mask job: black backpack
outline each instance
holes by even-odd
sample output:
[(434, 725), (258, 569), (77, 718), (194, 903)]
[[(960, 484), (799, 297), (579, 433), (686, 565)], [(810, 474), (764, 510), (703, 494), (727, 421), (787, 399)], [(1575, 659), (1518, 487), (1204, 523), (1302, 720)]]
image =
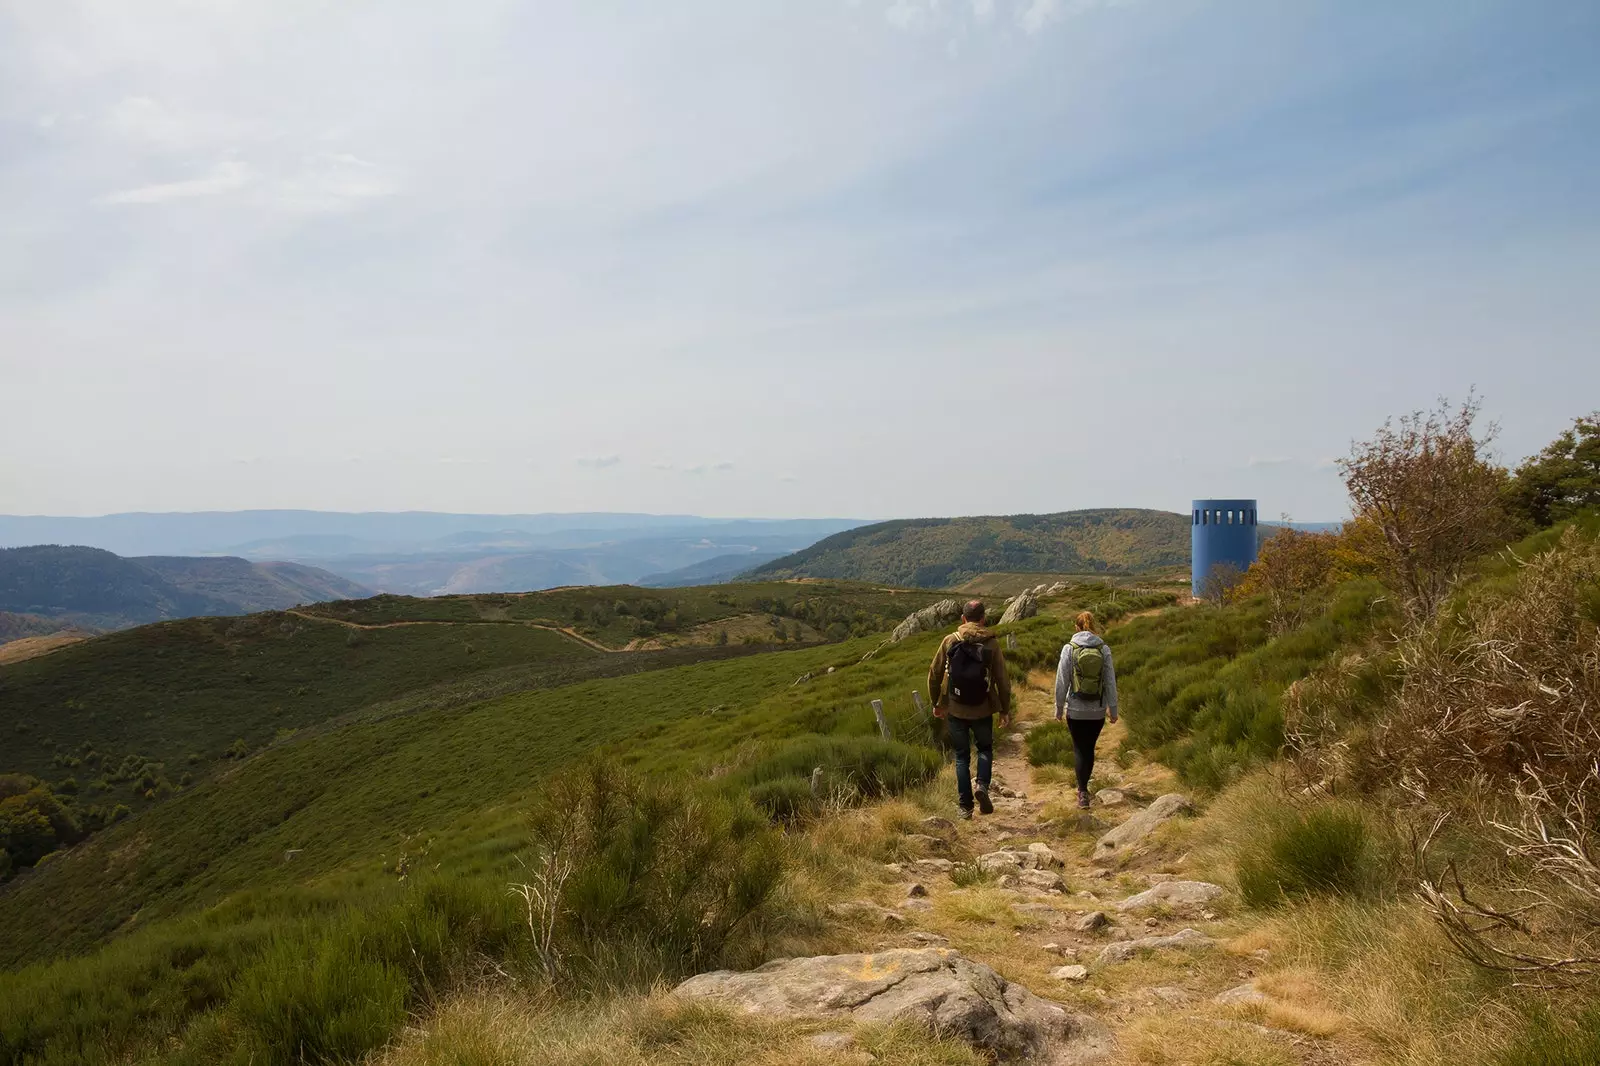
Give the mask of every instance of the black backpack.
[(947, 652), (947, 671), (949, 692), (952, 699), (963, 705), (980, 705), (987, 701), (989, 693), (987, 662), (987, 649), (983, 643), (977, 641), (955, 640)]

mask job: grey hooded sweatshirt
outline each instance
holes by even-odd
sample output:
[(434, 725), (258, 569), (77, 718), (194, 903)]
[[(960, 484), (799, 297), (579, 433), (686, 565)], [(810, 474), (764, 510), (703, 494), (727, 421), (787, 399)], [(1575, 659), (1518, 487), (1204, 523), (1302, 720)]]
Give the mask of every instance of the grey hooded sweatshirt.
[[(1114, 669), (1111, 650), (1099, 636), (1086, 631), (1076, 632), (1062, 650), (1055, 685), (1056, 716), (1061, 718), (1064, 708), (1068, 718), (1082, 720), (1098, 720), (1106, 718), (1108, 709), (1114, 711), (1119, 709)], [(1101, 682), (1102, 698), (1084, 697), (1069, 691), (1072, 682), (1075, 648), (1094, 645), (1102, 646), (1103, 663)]]

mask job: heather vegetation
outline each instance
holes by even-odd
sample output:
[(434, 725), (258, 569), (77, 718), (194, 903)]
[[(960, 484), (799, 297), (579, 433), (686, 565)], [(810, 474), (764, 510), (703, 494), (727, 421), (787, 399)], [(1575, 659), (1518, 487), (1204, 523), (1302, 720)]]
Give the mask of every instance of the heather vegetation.
[[(896, 620), (931, 597), (851, 586), (779, 584), (667, 590), (565, 590), (519, 597), (349, 603), (271, 619), (356, 642), (464, 631), (550, 638), (546, 667), (512, 662), (416, 682), (403, 673), (428, 645), (397, 644), (381, 685), (152, 802), (23, 871), (0, 898), (0, 1062), (334, 1063), (828, 1061), (807, 1029), (664, 1000), (651, 990), (691, 973), (801, 954), (863, 949), (894, 934), (851, 896), (886, 892), (886, 863), (920, 862), (928, 814), (951, 811), (938, 730), (915, 704), (939, 631), (886, 643), (881, 631), (832, 643), (695, 644), (657, 652), (605, 653), (550, 628), (589, 627), (590, 639), (641, 639), (619, 620), (672, 613), (693, 631), (749, 613), (814, 626), (822, 608)], [(1103, 764), (1131, 798), (1181, 786), (1200, 810), (1160, 828), (1144, 866), (1123, 858), (1090, 875), (1093, 816), (1044, 806), (1037, 823), (1066, 861), (1068, 890), (1121, 895), (1180, 876), (1216, 880), (1227, 894), (1201, 917), (1219, 945), (1174, 963), (1149, 954), (1075, 978), (1047, 978), (1061, 958), (1034, 947), (1040, 910), (954, 830), (939, 846), (952, 862), (919, 924), (1039, 989), (1118, 1023), (1157, 987), (1173, 1006), (1143, 1012), (1119, 1032), (1119, 1060), (1132, 1066), (1355, 1061), (1426, 1066), (1591, 1062), (1600, 990), (1600, 784), (1594, 715), (1600, 699), (1600, 518), (1582, 512), (1540, 529), (1512, 503), (1523, 474), (1496, 469), (1469, 407), (1408, 418), (1354, 449), (1347, 465), (1355, 516), (1339, 533), (1280, 531), (1221, 602), (1177, 605), (1171, 590), (1082, 583), (1048, 599), (1041, 614), (1003, 627), (1018, 695), (1038, 716), (1073, 612), (1093, 609), (1115, 650), (1123, 717)], [(51, 824), (60, 842), (85, 836), (82, 799), (63, 799), (61, 773), (3, 779), (5, 826)], [(964, 1045), (893, 1027), (855, 1030), (856, 1045), (888, 1063), (973, 1063)], [(1064, 728), (1035, 720), (1025, 743), (1032, 789), (1048, 789), (1072, 759)], [(1235, 1010), (1210, 1004), (1248, 966), (1262, 998)], [(1450, 515), (1422, 506), (1433, 492), (1457, 501)], [(871, 701), (879, 700), (892, 740), (879, 736)]]

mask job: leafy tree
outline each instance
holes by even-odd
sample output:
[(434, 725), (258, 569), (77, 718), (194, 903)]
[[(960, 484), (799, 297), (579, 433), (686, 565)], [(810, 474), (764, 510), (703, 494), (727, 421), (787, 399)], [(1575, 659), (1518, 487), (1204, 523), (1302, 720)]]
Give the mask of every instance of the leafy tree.
[(1480, 438), (1473, 429), (1481, 404), (1471, 396), (1454, 411), (1444, 400), (1434, 412), (1416, 412), (1385, 423), (1371, 440), (1354, 444), (1350, 456), (1339, 463), (1357, 520), (1371, 524), (1377, 531), (1375, 559), (1379, 576), (1398, 594), (1407, 616), (1414, 621), (1431, 617), (1469, 561), (1505, 542), (1510, 524), (1502, 502), (1508, 474), (1485, 457), (1497, 429), (1492, 424)]
[(1600, 508), (1600, 410), (1576, 419), (1573, 425), (1536, 455), (1526, 460), (1517, 470), (1509, 486), (1508, 499), (1511, 510), (1519, 517), (1542, 529), (1587, 510)]

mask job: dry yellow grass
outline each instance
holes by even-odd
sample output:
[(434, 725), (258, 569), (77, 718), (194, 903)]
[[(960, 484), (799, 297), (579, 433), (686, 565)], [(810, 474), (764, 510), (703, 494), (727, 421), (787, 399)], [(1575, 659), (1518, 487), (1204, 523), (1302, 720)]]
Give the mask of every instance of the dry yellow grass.
[[(983, 1059), (959, 1041), (943, 1040), (912, 1026), (850, 1028), (816, 1023), (785, 1022), (735, 1013), (701, 1003), (683, 1002), (665, 994), (623, 998), (585, 1008), (549, 1005), (501, 994), (476, 994), (453, 999), (374, 1061), (374, 1066), (724, 1066), (827, 1066), (871, 1062), (889, 1066), (981, 1066)], [(823, 1048), (812, 1041), (817, 1033), (830, 1030), (850, 1033), (855, 1046), (842, 1050)]]
[(1299, 1061), (1287, 1039), (1261, 1032), (1246, 1024), (1164, 1012), (1138, 1017), (1120, 1033), (1119, 1062), (1127, 1066), (1298, 1066)]
[(21, 638), (0, 645), (0, 666), (19, 662), (52, 652), (61, 648), (88, 639), (86, 634), (76, 631), (65, 631), (57, 633), (34, 637)]

